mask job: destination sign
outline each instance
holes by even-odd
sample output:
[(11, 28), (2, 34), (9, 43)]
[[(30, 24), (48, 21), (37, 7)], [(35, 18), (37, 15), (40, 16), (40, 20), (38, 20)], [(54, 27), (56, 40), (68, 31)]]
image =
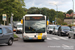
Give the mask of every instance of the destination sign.
[(25, 20), (45, 20), (45, 17), (41, 16), (36, 16), (38, 17), (25, 17)]

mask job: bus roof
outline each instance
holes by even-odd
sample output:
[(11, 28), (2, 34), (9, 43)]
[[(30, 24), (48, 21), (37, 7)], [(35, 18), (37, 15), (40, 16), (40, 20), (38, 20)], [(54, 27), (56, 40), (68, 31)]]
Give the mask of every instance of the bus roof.
[(16, 24), (18, 25), (23, 25), (20, 23), (20, 22)]
[(44, 16), (41, 14), (27, 14), (24, 16)]

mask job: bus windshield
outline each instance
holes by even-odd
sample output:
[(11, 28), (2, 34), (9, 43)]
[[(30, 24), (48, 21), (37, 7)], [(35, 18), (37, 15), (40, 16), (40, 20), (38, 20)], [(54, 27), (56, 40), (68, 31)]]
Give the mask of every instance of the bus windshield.
[(17, 25), (17, 28), (22, 28), (22, 25)]
[(28, 33), (44, 33), (45, 31), (46, 25), (46, 21), (44, 20), (39, 20), (35, 21), (31, 20), (29, 21), (25, 21), (25, 32)]

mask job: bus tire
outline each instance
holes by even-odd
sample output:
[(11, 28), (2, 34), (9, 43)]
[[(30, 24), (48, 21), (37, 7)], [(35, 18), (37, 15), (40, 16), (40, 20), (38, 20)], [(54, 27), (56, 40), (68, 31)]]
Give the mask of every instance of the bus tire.
[(70, 40), (71, 37), (68, 33), (68, 37)]
[(23, 42), (27, 41), (26, 40), (25, 41), (23, 37)]
[(44, 42), (46, 40), (43, 39), (40, 41)]

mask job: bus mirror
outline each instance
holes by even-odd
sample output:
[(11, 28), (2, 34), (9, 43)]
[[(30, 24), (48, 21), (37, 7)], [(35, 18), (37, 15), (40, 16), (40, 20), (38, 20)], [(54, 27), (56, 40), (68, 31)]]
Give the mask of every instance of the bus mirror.
[(49, 25), (49, 21), (47, 21), (47, 25)]
[(23, 19), (21, 19), (21, 24), (23, 24)]

